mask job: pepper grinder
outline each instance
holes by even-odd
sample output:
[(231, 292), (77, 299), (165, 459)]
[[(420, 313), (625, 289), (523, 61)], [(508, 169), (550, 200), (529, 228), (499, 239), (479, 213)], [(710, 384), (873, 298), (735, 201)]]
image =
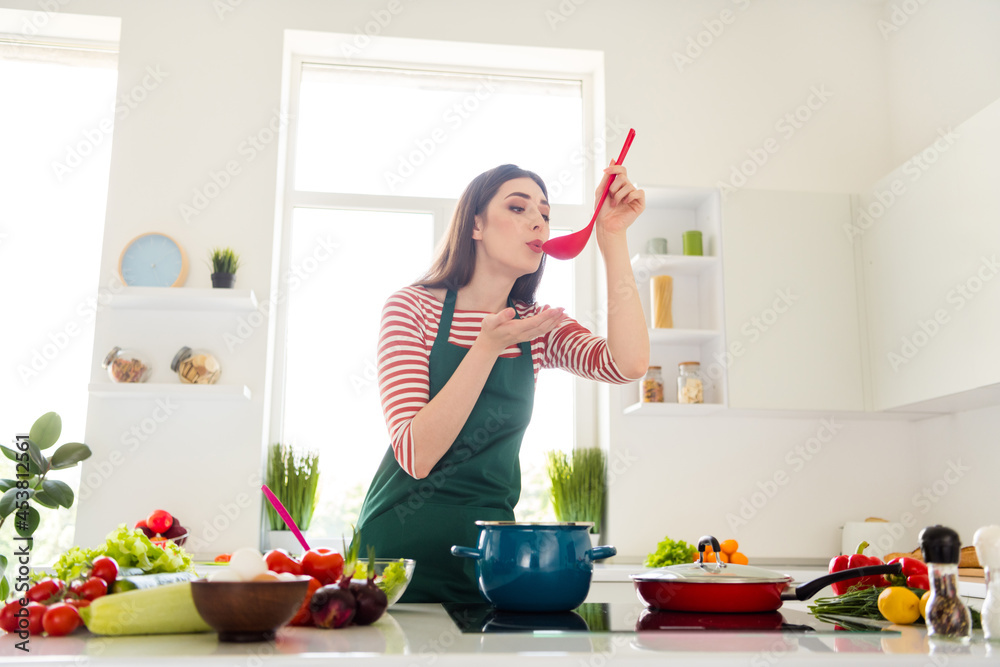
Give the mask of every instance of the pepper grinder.
[(985, 578), (987, 591), (981, 612), (981, 620), (984, 636), (988, 640), (996, 642), (1000, 641), (1000, 526), (990, 525), (981, 528), (975, 533), (973, 542), (980, 562), (985, 569)]
[(960, 559), (961, 543), (958, 534), (952, 529), (938, 525), (924, 528), (919, 535), (919, 539), (924, 560), (927, 564), (930, 583), (930, 595), (926, 607), (926, 621), (930, 640), (942, 639), (964, 643), (968, 643), (971, 638), (972, 625), (970, 612), (958, 595), (958, 564)]

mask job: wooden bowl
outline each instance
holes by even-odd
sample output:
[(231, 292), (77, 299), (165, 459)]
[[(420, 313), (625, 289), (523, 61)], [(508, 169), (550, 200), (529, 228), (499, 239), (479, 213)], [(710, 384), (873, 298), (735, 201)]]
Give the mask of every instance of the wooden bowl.
[(308, 589), (308, 576), (288, 581), (236, 582), (197, 580), (191, 582), (191, 589), (196, 609), (206, 623), (218, 632), (220, 641), (233, 642), (269, 641), (274, 638), (277, 630), (291, 620), (303, 602)]

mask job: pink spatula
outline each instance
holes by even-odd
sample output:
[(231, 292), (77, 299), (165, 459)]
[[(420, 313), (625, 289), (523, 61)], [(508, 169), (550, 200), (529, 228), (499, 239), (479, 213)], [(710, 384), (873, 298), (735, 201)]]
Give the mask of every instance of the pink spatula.
[[(585, 228), (573, 233), (551, 239), (542, 245), (542, 250), (549, 255), (557, 259), (565, 260), (574, 258), (580, 254), (588, 242), (600, 211), (608, 195), (611, 184), (616, 178), (613, 174), (608, 180), (589, 225)], [(621, 165), (630, 147), (635, 135), (635, 129), (630, 129), (625, 140), (622, 150), (616, 162), (617, 165)]]
[(310, 548), (301, 532), (293, 520), (288, 512), (272, 491), (268, 488), (266, 484), (262, 484), (262, 491), (278, 514), (293, 533), (305, 551), (309, 551)]

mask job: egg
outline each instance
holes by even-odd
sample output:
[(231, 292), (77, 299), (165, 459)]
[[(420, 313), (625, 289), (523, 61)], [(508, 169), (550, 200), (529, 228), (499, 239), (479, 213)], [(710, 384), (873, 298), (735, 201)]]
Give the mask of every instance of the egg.
[(229, 569), (233, 571), (242, 581), (252, 581), (256, 576), (268, 571), (268, 567), (261, 553), (253, 548), (248, 547), (237, 550), (232, 554), (229, 565)]

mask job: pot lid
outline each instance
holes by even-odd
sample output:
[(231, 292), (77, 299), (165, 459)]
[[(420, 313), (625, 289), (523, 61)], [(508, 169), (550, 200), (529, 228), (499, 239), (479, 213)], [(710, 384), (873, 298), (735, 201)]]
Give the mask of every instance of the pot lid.
[(629, 576), (635, 582), (715, 583), (790, 583), (794, 577), (755, 566), (710, 562), (702, 563), (693, 562), (665, 567)]
[(571, 527), (585, 527), (590, 528), (594, 526), (594, 522), (528, 522), (506, 521), (476, 521), (475, 524), (479, 526), (500, 527), (550, 527), (554, 528)]

